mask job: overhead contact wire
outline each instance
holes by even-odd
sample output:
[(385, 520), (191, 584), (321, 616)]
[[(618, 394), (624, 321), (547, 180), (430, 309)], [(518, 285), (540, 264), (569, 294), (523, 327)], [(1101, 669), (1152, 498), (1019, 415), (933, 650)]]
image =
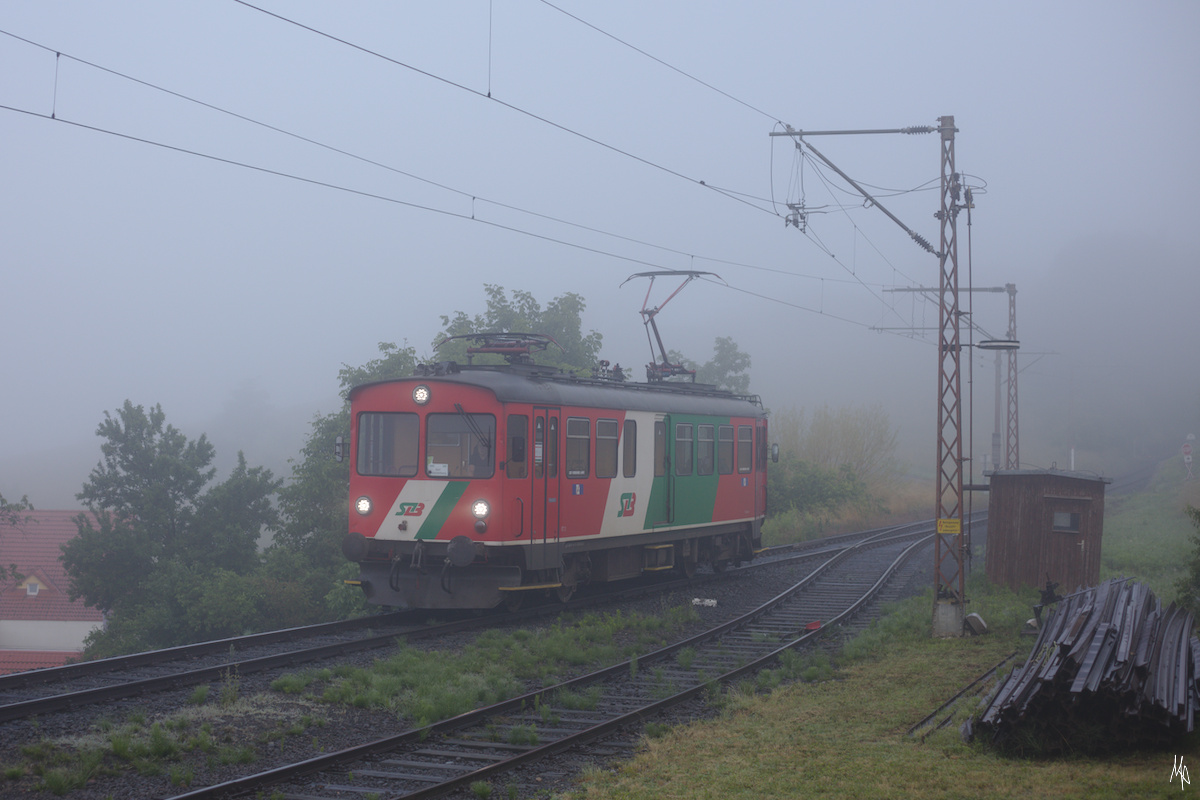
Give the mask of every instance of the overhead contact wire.
[(515, 105), (378, 52), (276, 13), (254, 5), (246, 0), (233, 0), (241, 5), (335, 42), (437, 81), (446, 85), (498, 104), (512, 111), (598, 146), (675, 177), (705, 188), (762, 212), (774, 215), (771, 211), (705, 182), (595, 138)]

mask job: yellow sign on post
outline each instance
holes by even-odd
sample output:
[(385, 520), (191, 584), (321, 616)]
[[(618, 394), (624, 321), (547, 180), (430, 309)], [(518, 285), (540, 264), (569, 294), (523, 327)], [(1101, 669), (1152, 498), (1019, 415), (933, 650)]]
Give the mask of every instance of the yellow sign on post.
[(957, 518), (951, 518), (949, 519), (937, 519), (937, 533), (944, 535), (961, 535), (961, 520)]

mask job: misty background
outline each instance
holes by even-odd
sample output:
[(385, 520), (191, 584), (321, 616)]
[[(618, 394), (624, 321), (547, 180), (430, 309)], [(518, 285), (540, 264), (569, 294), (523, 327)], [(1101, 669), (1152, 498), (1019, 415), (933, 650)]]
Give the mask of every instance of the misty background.
[[(667, 346), (703, 363), (721, 335), (752, 356), (751, 387), (770, 409), (883, 404), (900, 436), (897, 457), (932, 479), (936, 445), (937, 307), (918, 293), (888, 290), (937, 285), (939, 263), (827, 168), (800, 157), (791, 140), (770, 132), (898, 128), (955, 116), (957, 168), (974, 189), (974, 210), (958, 226), (961, 299), (984, 334), (1005, 335), (1008, 296), (964, 290), (1016, 284), (1022, 467), (1074, 467), (1110, 477), (1176, 453), (1186, 433), (1200, 432), (1196, 200), (1200, 7), (1191, 2), (936, 3), (426, 2), (126, 2), (26, 2), (0, 7), (0, 234), (4, 300), (0, 323), (0, 494), (45, 508), (78, 508), (74, 495), (100, 457), (96, 425), (125, 401), (163, 407), (167, 420), (191, 439), (207, 433), (225, 473), (238, 452), (286, 477), (314, 417), (339, 407), (337, 370), (371, 360), (380, 341), (407, 343), (429, 357), (444, 315), (485, 310), (484, 283), (530, 291), (543, 304), (569, 291), (587, 299), (583, 328), (604, 334), (604, 357), (641, 373), (651, 354), (639, 313), (648, 283), (625, 278), (652, 269), (699, 269), (721, 276), (691, 283), (657, 318)], [(939, 137), (931, 135), (820, 136), (810, 142), (928, 241), (938, 242)], [(964, 364), (964, 402), (973, 397), (975, 474), (990, 446), (995, 388), (993, 356), (978, 354)], [(648, 302), (661, 304), (677, 284), (657, 281)], [(806, 213), (802, 225), (788, 225), (789, 203)]]

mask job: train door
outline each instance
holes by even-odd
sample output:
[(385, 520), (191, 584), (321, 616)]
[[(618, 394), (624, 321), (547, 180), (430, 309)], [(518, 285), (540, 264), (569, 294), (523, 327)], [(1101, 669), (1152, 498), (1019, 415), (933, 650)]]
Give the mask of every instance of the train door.
[(647, 509), (646, 523), (649, 528), (668, 526), (674, 519), (674, 477), (670, 468), (671, 422), (669, 415), (656, 415), (653, 430), (653, 480), (649, 503)]
[(560, 532), (559, 473), (559, 408), (533, 408), (533, 468), (531, 472), (531, 542), (534, 546), (531, 561), (528, 566), (533, 569), (557, 568), (559, 564), (558, 544)]

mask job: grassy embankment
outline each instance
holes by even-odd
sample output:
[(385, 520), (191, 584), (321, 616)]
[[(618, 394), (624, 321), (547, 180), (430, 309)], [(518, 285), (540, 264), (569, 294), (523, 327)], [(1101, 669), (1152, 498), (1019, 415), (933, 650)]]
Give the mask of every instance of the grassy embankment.
[[(1018, 634), (1037, 596), (1032, 589), (1019, 595), (989, 586), (978, 575), (968, 589), (971, 605), (992, 627), (985, 637), (940, 641), (929, 638), (932, 595), (910, 599), (846, 647), (833, 679), (790, 684), (767, 695), (733, 691), (728, 697), (724, 714), (718, 719), (679, 728), (662, 737), (647, 740), (638, 757), (613, 769), (591, 769), (571, 798), (721, 798), (808, 797), (921, 798), (1012, 798), (1045, 797), (1114, 798), (1174, 796), (1194, 788), (1171, 775), (1178, 756), (1189, 770), (1200, 769), (1200, 734), (1177, 743), (1178, 750), (1143, 750), (1097, 760), (1080, 755), (1050, 759), (1005, 757), (976, 744), (962, 743), (957, 726), (975, 707), (959, 709), (954, 723), (920, 741), (907, 735), (907, 730), (965, 685), (1013, 651), (1026, 657), (1034, 641)], [(1181, 511), (1186, 503), (1200, 506), (1200, 482), (1184, 485), (1182, 472), (1168, 462), (1146, 491), (1107, 503), (1103, 574), (1129, 576), (1148, 583), (1165, 602), (1173, 599), (1173, 584), (1192, 549), (1192, 527)]]

